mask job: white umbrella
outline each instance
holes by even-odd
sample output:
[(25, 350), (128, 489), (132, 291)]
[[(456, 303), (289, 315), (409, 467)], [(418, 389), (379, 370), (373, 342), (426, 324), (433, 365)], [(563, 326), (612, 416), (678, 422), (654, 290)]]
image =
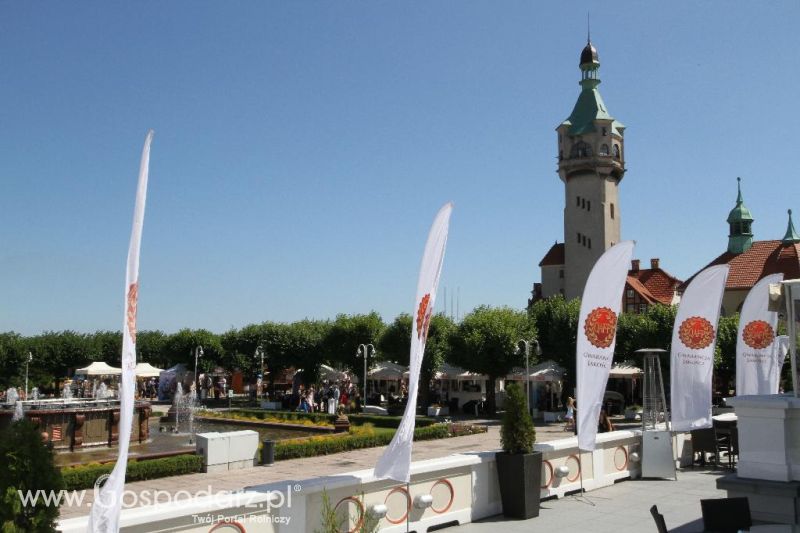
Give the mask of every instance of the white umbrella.
[(135, 368), (135, 373), (137, 377), (142, 377), (146, 378), (153, 377), (159, 377), (163, 369), (156, 368), (149, 363), (138, 363)]
[(386, 361), (382, 361), (377, 363), (375, 367), (368, 372), (368, 378), (372, 380), (401, 380), (403, 377), (407, 367), (394, 363)]
[(617, 364), (611, 368), (609, 375), (610, 378), (632, 378), (637, 377), (642, 375), (643, 373), (642, 369), (637, 367), (625, 364)]
[(75, 373), (77, 374), (91, 376), (116, 375), (121, 375), (123, 369), (112, 367), (104, 362), (94, 362), (86, 367), (77, 369)]

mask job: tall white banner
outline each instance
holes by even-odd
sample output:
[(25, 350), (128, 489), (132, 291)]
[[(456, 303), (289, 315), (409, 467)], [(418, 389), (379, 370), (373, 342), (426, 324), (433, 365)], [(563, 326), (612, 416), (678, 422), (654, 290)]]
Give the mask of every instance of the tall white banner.
[(118, 459), (112, 472), (93, 503), (88, 524), (88, 533), (115, 533), (119, 531), (119, 519), (126, 473), (134, 410), (135, 375), (136, 359), (136, 321), (138, 294), (139, 255), (148, 181), (150, 147), (154, 131), (150, 130), (147, 134), (142, 152), (130, 242), (127, 261), (125, 291), (125, 308), (123, 328), (122, 361), (122, 372), (120, 390), (120, 409)]
[(673, 431), (688, 431), (701, 428), (711, 427), (712, 397), (712, 378), (717, 331), (721, 305), (729, 269), (726, 264), (708, 268), (699, 273), (690, 283), (682, 297), (674, 324), (671, 345), (671, 414)]
[(756, 283), (747, 295), (741, 310), (737, 336), (736, 359), (736, 395), (756, 395), (777, 394), (779, 385), (778, 380), (783, 363), (783, 359), (778, 360), (781, 345), (776, 336), (779, 313), (768, 310), (769, 292), (769, 284), (777, 284), (783, 280), (783, 274), (779, 273), (766, 276)]
[(410, 352), (409, 385), (407, 403), (402, 420), (389, 446), (377, 462), (374, 473), (377, 478), (389, 478), (402, 482), (408, 483), (410, 479), (410, 468), (419, 378), (430, 321), (432, 315), (447, 242), (452, 203), (447, 203), (438, 212), (430, 230), (421, 263), (414, 308)]
[(584, 289), (579, 316), (576, 359), (577, 379), (577, 419), (578, 445), (581, 450), (588, 451), (594, 450), (599, 418), (615, 347), (617, 322), (622, 303), (623, 293), (627, 276), (631, 263), (634, 245), (634, 241), (623, 241), (609, 248), (596, 262), (589, 276)]

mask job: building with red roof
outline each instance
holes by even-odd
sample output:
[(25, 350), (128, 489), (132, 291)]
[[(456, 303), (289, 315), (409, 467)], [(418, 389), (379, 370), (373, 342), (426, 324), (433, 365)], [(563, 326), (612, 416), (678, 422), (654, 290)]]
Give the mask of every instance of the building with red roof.
[(678, 291), (682, 293), (697, 273), (711, 266), (727, 264), (730, 268), (722, 304), (722, 315), (729, 315), (740, 311), (745, 298), (750, 289), (761, 279), (769, 274), (784, 273), (784, 279), (793, 279), (800, 278), (800, 235), (794, 228), (791, 210), (787, 211), (789, 215), (788, 225), (783, 239), (775, 240), (754, 241), (752, 230), (753, 217), (744, 204), (739, 180), (738, 193), (736, 205), (729, 215), (727, 220), (730, 226), (728, 249), (702, 268), (679, 287)]

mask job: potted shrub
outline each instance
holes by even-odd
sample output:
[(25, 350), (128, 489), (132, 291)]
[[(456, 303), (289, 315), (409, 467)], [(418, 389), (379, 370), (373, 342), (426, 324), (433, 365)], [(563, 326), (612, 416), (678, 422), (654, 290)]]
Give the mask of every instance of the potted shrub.
[(539, 512), (542, 458), (542, 453), (533, 451), (536, 436), (532, 419), (527, 410), (524, 395), (520, 387), (514, 383), (506, 387), (505, 413), (502, 420), (501, 433), (501, 443), (503, 451), (496, 454), (497, 470), (503, 510), (503, 514), (508, 518), (527, 519), (538, 516)]

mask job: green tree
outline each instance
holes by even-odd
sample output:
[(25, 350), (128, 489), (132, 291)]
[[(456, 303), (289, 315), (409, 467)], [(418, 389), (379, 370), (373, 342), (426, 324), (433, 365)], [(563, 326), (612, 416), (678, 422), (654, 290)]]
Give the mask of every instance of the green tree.
[[(431, 317), (425, 351), (422, 362), (419, 385), (419, 400), (421, 405), (426, 406), (430, 404), (430, 385), (435, 375), (449, 355), (450, 349), (450, 337), (456, 329), (455, 323), (448, 317), (442, 314), (437, 314)], [(401, 365), (407, 366), (409, 362), (412, 327), (412, 319), (409, 314), (403, 313), (384, 329), (378, 343), (379, 355), (381, 359), (391, 361)]]
[(537, 331), (543, 358), (553, 360), (566, 370), (562, 390), (565, 397), (571, 393), (575, 386), (576, 373), (577, 325), (580, 308), (580, 299), (575, 299), (567, 301), (560, 295), (535, 302), (528, 310), (528, 315), (534, 323)]
[(385, 326), (379, 314), (374, 311), (368, 314), (352, 315), (339, 314), (332, 323), (324, 341), (325, 352), (328, 359), (336, 365), (355, 371), (362, 367), (363, 363), (356, 359), (357, 348), (361, 344), (377, 344), (381, 333)]
[(480, 306), (467, 315), (450, 336), (450, 348), (449, 361), (472, 372), (484, 374), (488, 377), (487, 392), (487, 409), (492, 414), (496, 412), (495, 384), (497, 379), (508, 374), (514, 366), (522, 365), (524, 357), (517, 349), (517, 342), (522, 339), (531, 339), (536, 337), (536, 328), (525, 312), (517, 311), (507, 307), (494, 308), (486, 306)]
[(169, 336), (164, 344), (165, 358), (173, 364), (184, 364), (190, 370), (194, 370), (195, 348), (202, 345), (204, 353), (203, 358), (197, 363), (201, 370), (208, 370), (223, 363), (223, 357), (224, 353), (219, 336), (207, 330), (201, 329), (193, 330), (185, 328)]
[(729, 389), (735, 388), (736, 351), (739, 317), (739, 313), (729, 316), (721, 317), (718, 324), (714, 363), (715, 384), (717, 390), (728, 396)]
[(19, 492), (35, 494), (38, 490), (58, 492), (64, 487), (60, 471), (54, 464), (53, 452), (44, 443), (39, 430), (26, 419), (12, 424), (0, 433), (0, 456), (4, 460), (3, 474), (0, 478), (0, 524), (4, 533), (19, 532), (56, 532), (55, 522), (59, 515), (58, 506), (48, 505), (40, 498), (35, 505), (22, 505)]

